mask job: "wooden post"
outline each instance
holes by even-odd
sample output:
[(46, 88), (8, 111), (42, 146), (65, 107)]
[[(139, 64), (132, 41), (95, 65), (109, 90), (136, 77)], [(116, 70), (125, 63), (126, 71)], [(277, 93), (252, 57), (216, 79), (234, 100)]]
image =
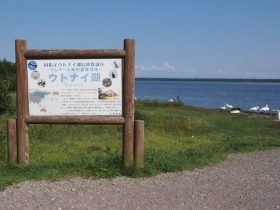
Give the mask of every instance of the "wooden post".
[(134, 111), (135, 105), (134, 101), (135, 81), (135, 40), (131, 39), (124, 39), (124, 49), (126, 53), (124, 60), (124, 71), (123, 94), (123, 115), (125, 120), (123, 132), (123, 161), (124, 167), (133, 167), (134, 163)]
[(17, 132), (18, 164), (23, 165), (27, 165), (29, 162), (29, 145), (28, 130), (28, 126), (25, 120), (27, 118), (28, 114), (28, 99), (27, 76), (27, 62), (25, 56), (24, 58), (24, 53), (27, 49), (27, 41), (25, 40), (16, 40), (15, 42), (16, 52), (16, 56), (17, 78)]
[(8, 162), (11, 164), (15, 163), (17, 158), (17, 139), (16, 132), (17, 134), (16, 127), (16, 119), (8, 119), (7, 122), (7, 128), (8, 144), (7, 142), (8, 150)]
[(135, 120), (135, 131), (134, 129), (135, 135), (135, 141), (134, 145), (135, 149), (134, 155), (135, 154), (134, 158), (135, 162), (135, 168), (143, 168), (144, 164), (144, 121), (142, 120)]

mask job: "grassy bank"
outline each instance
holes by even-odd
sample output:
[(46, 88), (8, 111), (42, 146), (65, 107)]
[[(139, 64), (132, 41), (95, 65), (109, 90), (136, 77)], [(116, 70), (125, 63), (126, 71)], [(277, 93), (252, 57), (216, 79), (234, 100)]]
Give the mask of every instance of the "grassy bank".
[(187, 106), (177, 102), (172, 103), (153, 101), (136, 101), (135, 118), (145, 120), (145, 165), (143, 170), (125, 170), (121, 167), (122, 161), (122, 126), (110, 125), (105, 126), (97, 125), (30, 125), (29, 133), (30, 149), (30, 164), (26, 167), (7, 164), (7, 146), (6, 121), (10, 118), (15, 118), (15, 116), (5, 115), (0, 117), (0, 191), (9, 185), (27, 180), (53, 180), (76, 176), (98, 178), (111, 178), (122, 175), (134, 177), (152, 176), (164, 172), (191, 170), (208, 165), (212, 165), (224, 160), (229, 153), (248, 152), (275, 148), (280, 146), (280, 123), (267, 118), (262, 118), (257, 115), (237, 115), (219, 110), (211, 110)]

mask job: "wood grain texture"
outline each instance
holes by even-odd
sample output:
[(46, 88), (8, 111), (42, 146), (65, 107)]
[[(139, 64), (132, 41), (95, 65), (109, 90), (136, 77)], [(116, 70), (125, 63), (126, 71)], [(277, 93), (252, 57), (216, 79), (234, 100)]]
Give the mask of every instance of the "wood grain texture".
[(112, 124), (119, 125), (124, 124), (125, 120), (122, 116), (116, 116), (112, 117), (108, 116), (28, 116), (24, 121), (28, 124), (100, 124), (98, 125), (107, 124)]
[(7, 122), (7, 129), (8, 143), (7, 142), (8, 149), (8, 162), (11, 164), (16, 163), (17, 159), (17, 136), (16, 123), (16, 119), (8, 119)]
[(24, 53), (27, 49), (27, 41), (25, 40), (16, 40), (15, 42), (16, 52), (16, 56), (17, 78), (17, 133), (18, 155), (18, 164), (23, 165), (27, 165), (29, 162), (29, 145), (28, 126), (25, 121), (25, 119), (28, 115), (28, 99), (27, 76), (27, 62), (25, 56), (24, 58)]
[(124, 123), (123, 154), (123, 162), (125, 167), (132, 167), (134, 164), (134, 112), (135, 104), (134, 100), (135, 84), (135, 40), (131, 39), (124, 39), (124, 49), (126, 53), (126, 57), (124, 59), (124, 81), (123, 85), (124, 107), (123, 106), (124, 111), (125, 125)]
[(134, 149), (134, 154), (135, 168), (143, 168), (144, 166), (144, 121), (142, 120), (135, 120), (135, 128), (134, 133), (135, 131)]
[(24, 52), (24, 56), (28, 59), (75, 59), (104, 58), (121, 58), (125, 57), (126, 53), (124, 50), (28, 50)]

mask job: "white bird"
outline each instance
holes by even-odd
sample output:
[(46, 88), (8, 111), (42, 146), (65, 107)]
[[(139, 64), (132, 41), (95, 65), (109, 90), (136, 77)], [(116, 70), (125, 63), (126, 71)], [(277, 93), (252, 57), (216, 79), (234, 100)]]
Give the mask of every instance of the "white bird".
[(254, 106), (256, 107), (253, 107), (248, 110), (253, 111), (255, 112), (259, 110), (259, 106)]
[(169, 102), (174, 102), (174, 100), (173, 99), (169, 99)]
[(226, 110), (226, 105), (224, 103), (224, 106), (220, 107), (220, 109), (225, 110)]
[(265, 114), (268, 110), (269, 112), (269, 106), (267, 104), (266, 106), (261, 108), (260, 111), (264, 112)]
[(227, 102), (226, 107), (228, 107), (230, 109), (234, 108), (233, 107), (231, 104), (230, 106)]
[(239, 110), (232, 110), (234, 111), (230, 111), (230, 113), (237, 114), (241, 113), (241, 111)]

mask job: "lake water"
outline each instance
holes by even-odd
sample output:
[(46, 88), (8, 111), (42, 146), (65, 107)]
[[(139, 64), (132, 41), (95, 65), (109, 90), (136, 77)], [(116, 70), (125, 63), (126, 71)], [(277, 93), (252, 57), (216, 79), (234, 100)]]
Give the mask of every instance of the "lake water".
[(163, 101), (167, 101), (172, 98), (176, 100), (178, 96), (185, 105), (214, 109), (218, 109), (226, 103), (242, 109), (243, 110), (247, 110), (255, 106), (263, 107), (269, 104), (270, 110), (275, 109), (280, 110), (280, 83), (252, 82), (219, 82), (203, 81), (205, 82), (197, 81), (136, 81), (135, 94), (135, 98), (142, 100), (146, 99)]

